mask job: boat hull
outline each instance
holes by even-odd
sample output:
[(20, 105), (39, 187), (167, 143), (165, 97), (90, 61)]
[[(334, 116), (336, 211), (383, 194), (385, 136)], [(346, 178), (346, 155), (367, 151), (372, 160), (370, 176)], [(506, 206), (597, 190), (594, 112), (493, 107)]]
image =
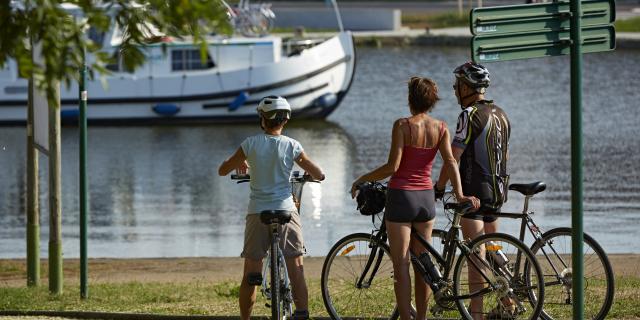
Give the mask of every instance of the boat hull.
[[(284, 57), (276, 62), (237, 70), (197, 72), (176, 77), (149, 77), (145, 79), (130, 77), (112, 77), (108, 79), (108, 89), (104, 88), (98, 80), (89, 82), (87, 118), (90, 123), (102, 124), (173, 123), (196, 122), (248, 122), (257, 120), (255, 108), (262, 97), (273, 95), (283, 96), (290, 102), (294, 119), (315, 118), (325, 118), (335, 110), (349, 90), (355, 73), (355, 49), (352, 36), (349, 32), (344, 32), (316, 46), (290, 57)], [(7, 99), (6, 95), (0, 101), (0, 124), (20, 124), (26, 122), (26, 93), (22, 99)], [(77, 85), (73, 85), (61, 93), (61, 114), (63, 123), (76, 123), (78, 114)]]

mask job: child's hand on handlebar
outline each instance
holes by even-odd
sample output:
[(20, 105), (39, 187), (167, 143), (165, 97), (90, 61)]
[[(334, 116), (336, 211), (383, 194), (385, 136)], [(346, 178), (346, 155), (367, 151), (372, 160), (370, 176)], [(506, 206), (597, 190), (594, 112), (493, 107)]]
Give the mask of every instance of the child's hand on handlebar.
[(240, 175), (244, 175), (248, 173), (249, 168), (250, 168), (246, 160), (239, 166), (239, 167), (235, 169), (236, 174)]

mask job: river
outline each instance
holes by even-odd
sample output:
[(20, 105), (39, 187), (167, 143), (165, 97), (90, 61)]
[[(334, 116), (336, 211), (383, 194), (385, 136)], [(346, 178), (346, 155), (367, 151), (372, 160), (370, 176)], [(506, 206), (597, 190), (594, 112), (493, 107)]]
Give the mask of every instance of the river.
[[(248, 184), (235, 184), (227, 177), (217, 177), (217, 166), (235, 150), (244, 138), (261, 131), (257, 123), (240, 125), (89, 127), (89, 178), (90, 200), (89, 257), (122, 257), (238, 256), (242, 247), (245, 212), (248, 200)], [(452, 89), (454, 68), (469, 59), (468, 49), (444, 47), (413, 47), (409, 48), (358, 48), (356, 76), (351, 90), (339, 108), (325, 121), (292, 122), (284, 133), (300, 141), (308, 155), (323, 167), (328, 177), (324, 183), (307, 185), (303, 196), (302, 219), (307, 250), (310, 256), (324, 256), (334, 242), (349, 232), (371, 232), (371, 218), (359, 215), (347, 191), (354, 178), (386, 161), (393, 120), (409, 115), (406, 99), (406, 81), (412, 75), (432, 77), (439, 85), (441, 98), (432, 115), (447, 122), (452, 131), (459, 111)], [(640, 122), (639, 111), (640, 51), (618, 51), (585, 55), (583, 73), (584, 227), (609, 253), (640, 253), (640, 246), (629, 240), (640, 238), (640, 166), (637, 154), (640, 146), (636, 125)], [(571, 225), (570, 90), (569, 57), (549, 58), (488, 64), (492, 81), (487, 96), (508, 112), (512, 126), (509, 166), (512, 184), (542, 180), (547, 183), (547, 190), (535, 196), (531, 203), (535, 221), (544, 229)], [(0, 127), (0, 259), (25, 257), (26, 131), (24, 127)], [(62, 139), (63, 207), (63, 249), (65, 257), (79, 257), (78, 152), (78, 128), (65, 126)], [(41, 156), (41, 250), (45, 258), (48, 238), (47, 161)], [(511, 191), (504, 211), (521, 211), (523, 197)], [(500, 230), (515, 234), (519, 227), (516, 221), (503, 220)], [(442, 226), (448, 221), (439, 210), (436, 224)], [(442, 163), (438, 157), (434, 169), (437, 173)]]

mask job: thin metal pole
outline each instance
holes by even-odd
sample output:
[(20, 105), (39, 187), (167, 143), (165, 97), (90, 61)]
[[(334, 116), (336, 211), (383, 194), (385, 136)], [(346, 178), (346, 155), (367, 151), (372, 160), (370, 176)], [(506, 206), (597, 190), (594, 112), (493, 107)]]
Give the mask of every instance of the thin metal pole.
[(86, 79), (87, 67), (84, 63), (80, 71), (79, 98), (79, 110), (80, 144), (79, 163), (80, 179), (79, 183), (80, 187), (80, 259), (81, 263), (80, 268), (81, 277), (80, 280), (81, 286), (80, 290), (82, 299), (88, 298), (88, 270), (87, 247), (87, 238), (88, 222), (87, 217), (88, 213), (87, 180), (87, 118), (86, 114), (87, 102)]
[(33, 96), (34, 84), (32, 76), (28, 83), (28, 111), (27, 134), (27, 286), (31, 287), (38, 286), (40, 281), (40, 247), (39, 243), (40, 239), (39, 198), (39, 177), (38, 173), (39, 165), (39, 152), (35, 146), (34, 129), (34, 107)]
[(52, 99), (48, 99), (49, 125), (49, 208), (50, 212), (49, 227), (50, 231), (49, 238), (49, 289), (50, 293), (60, 295), (63, 291), (63, 271), (62, 248), (61, 219), (61, 138), (60, 113), (60, 92), (59, 83), (56, 83), (55, 95)]
[(572, 204), (572, 254), (573, 319), (583, 320), (584, 316), (583, 312), (584, 300), (583, 276), (584, 272), (583, 259), (583, 174), (582, 166), (583, 164), (582, 143), (582, 53), (581, 24), (580, 20), (582, 13), (580, 0), (572, 0), (570, 4), (571, 18), (571, 89), (571, 156)]
[(340, 32), (343, 32), (344, 30), (344, 29), (341, 17), (338, 6), (336, 0), (333, 0), (331, 1), (333, 6), (336, 17), (338, 24)]

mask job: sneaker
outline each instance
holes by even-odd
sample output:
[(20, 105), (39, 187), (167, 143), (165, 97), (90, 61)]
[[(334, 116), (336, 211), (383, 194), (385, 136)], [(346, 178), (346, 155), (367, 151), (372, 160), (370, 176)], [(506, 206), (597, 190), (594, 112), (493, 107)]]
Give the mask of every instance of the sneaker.
[(308, 310), (295, 310), (291, 318), (293, 320), (305, 320), (309, 319), (309, 314)]
[(502, 303), (495, 307), (487, 314), (486, 319), (506, 319), (504, 320), (516, 319), (516, 307), (509, 298), (510, 304), (506, 305)]

